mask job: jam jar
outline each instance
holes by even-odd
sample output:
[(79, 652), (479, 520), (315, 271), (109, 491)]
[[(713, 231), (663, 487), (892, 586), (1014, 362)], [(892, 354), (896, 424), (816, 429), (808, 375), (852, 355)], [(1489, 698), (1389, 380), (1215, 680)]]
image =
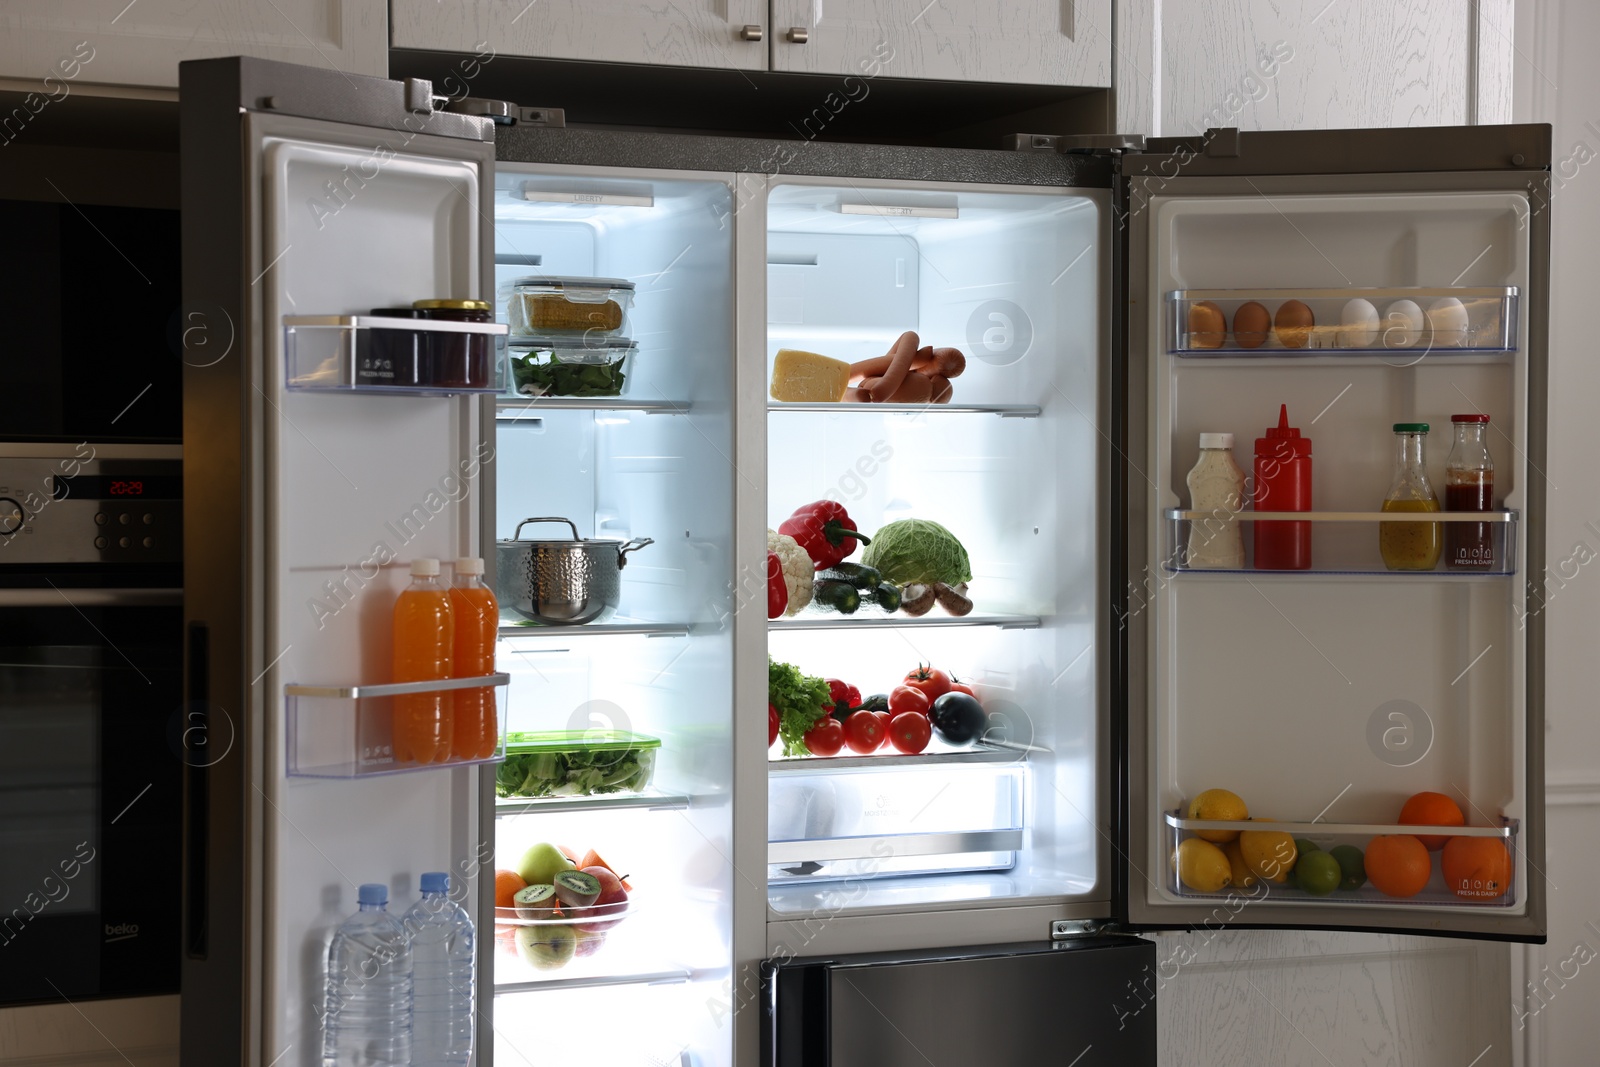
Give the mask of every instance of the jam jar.
[[(493, 338), (490, 334), (429, 331), (427, 335), (430, 370), (430, 384), (436, 387), (462, 389), (488, 389), (491, 385), (491, 354), (493, 350)], [(492, 309), (487, 301), (468, 299), (430, 299), (416, 301), (413, 306), (429, 319), (475, 323), (489, 323), (493, 321)]]

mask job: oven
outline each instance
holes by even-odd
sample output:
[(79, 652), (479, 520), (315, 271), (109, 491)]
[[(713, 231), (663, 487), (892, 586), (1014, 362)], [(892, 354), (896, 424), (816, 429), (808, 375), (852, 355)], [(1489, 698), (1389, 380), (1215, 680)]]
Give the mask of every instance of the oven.
[(177, 992), (179, 983), (184, 757), (196, 759), (182, 711), (181, 447), (84, 441), (77, 443), (0, 443), (0, 869), (0, 1006)]

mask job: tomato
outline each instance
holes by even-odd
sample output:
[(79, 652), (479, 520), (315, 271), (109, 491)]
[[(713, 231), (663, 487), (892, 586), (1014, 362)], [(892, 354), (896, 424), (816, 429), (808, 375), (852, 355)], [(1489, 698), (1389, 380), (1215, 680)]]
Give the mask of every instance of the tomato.
[(891, 715), (885, 711), (867, 712), (878, 720), (881, 726), (879, 748), (888, 748), (890, 744), (889, 729), (891, 722)]
[(846, 719), (842, 727), (845, 743), (851, 751), (861, 754), (870, 754), (881, 746), (887, 729), (874, 712), (857, 711)]
[(895, 749), (904, 754), (913, 754), (924, 751), (931, 737), (932, 729), (926, 714), (914, 711), (897, 714), (891, 720), (889, 731), (889, 738)]
[(904, 711), (914, 711), (925, 714), (929, 709), (931, 702), (930, 698), (920, 690), (909, 686), (899, 686), (889, 693), (888, 708), (891, 719)]
[(804, 745), (813, 755), (829, 757), (837, 755), (844, 746), (845, 739), (843, 726), (831, 716), (823, 716), (803, 736)]
[(966, 683), (957, 681), (953, 681), (951, 685), (950, 691), (962, 693), (972, 696), (976, 696), (971, 686)]
[(769, 703), (768, 738), (769, 749), (775, 742), (779, 735), (781, 723), (781, 717), (775, 706)]
[(921, 665), (906, 675), (903, 684), (916, 688), (923, 692), (930, 702), (950, 691), (952, 684), (952, 679), (946, 671)]

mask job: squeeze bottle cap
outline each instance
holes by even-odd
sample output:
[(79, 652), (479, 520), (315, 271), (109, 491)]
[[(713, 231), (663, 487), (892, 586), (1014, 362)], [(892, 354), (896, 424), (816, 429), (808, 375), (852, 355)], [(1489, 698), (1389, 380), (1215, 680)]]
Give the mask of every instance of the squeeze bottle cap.
[(387, 886), (383, 884), (364, 884), (359, 887), (358, 894), (358, 901), (359, 905), (376, 906), (382, 906), (387, 904)]
[(1204, 449), (1232, 449), (1234, 444), (1234, 435), (1230, 433), (1200, 433), (1199, 438), (1199, 448)]
[(420, 889), (422, 893), (440, 892), (448, 892), (448, 874), (444, 872), (429, 872), (421, 874), (420, 881)]
[(484, 560), (480, 557), (461, 557), (456, 560), (454, 566), (457, 575), (482, 575), (484, 571)]
[(1280, 418), (1277, 426), (1267, 428), (1265, 432), (1266, 436), (1256, 439), (1255, 450), (1258, 455), (1277, 456), (1293, 455), (1298, 456), (1304, 455), (1309, 456), (1312, 450), (1310, 438), (1301, 437), (1301, 430), (1288, 424), (1286, 404), (1281, 404), (1280, 409)]
[(413, 560), (410, 566), (410, 574), (414, 577), (433, 577), (440, 575), (440, 564), (438, 560), (433, 558), (419, 558)]

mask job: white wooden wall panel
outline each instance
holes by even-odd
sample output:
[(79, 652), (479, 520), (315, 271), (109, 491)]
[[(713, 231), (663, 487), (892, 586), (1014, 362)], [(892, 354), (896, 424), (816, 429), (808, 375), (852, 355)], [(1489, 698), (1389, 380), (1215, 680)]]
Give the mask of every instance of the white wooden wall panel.
[(178, 1067), (179, 996), (172, 996), (82, 1001), (75, 1004), (62, 1003), (0, 1010), (0, 1067), (109, 1067), (134, 1063), (141, 1067)]
[[(1111, 85), (1112, 0), (852, 0), (827, 4), (812, 0), (772, 0), (772, 70), (859, 76), (866, 72), (861, 63), (880, 59), (883, 75), (891, 77), (1032, 84), (1106, 87)], [(802, 45), (786, 37), (791, 28), (805, 29), (809, 39)]]
[(767, 0), (468, 0), (391, 0), (391, 40), (394, 47), (465, 52), (479, 52), (485, 44), (498, 54), (564, 59), (754, 70), (768, 69), (768, 41), (744, 41), (739, 33), (746, 24), (767, 28)]
[(40, 90), (60, 97), (58, 61), (78, 55), (80, 70), (66, 81), (78, 85), (101, 84), (171, 88), (178, 85), (178, 63), (184, 60), (240, 54), (385, 77), (388, 69), (385, 4), (380, 0), (129, 0), (5, 0), (0, 3), (0, 76), (41, 85), (45, 76), (55, 74), (56, 82)]

